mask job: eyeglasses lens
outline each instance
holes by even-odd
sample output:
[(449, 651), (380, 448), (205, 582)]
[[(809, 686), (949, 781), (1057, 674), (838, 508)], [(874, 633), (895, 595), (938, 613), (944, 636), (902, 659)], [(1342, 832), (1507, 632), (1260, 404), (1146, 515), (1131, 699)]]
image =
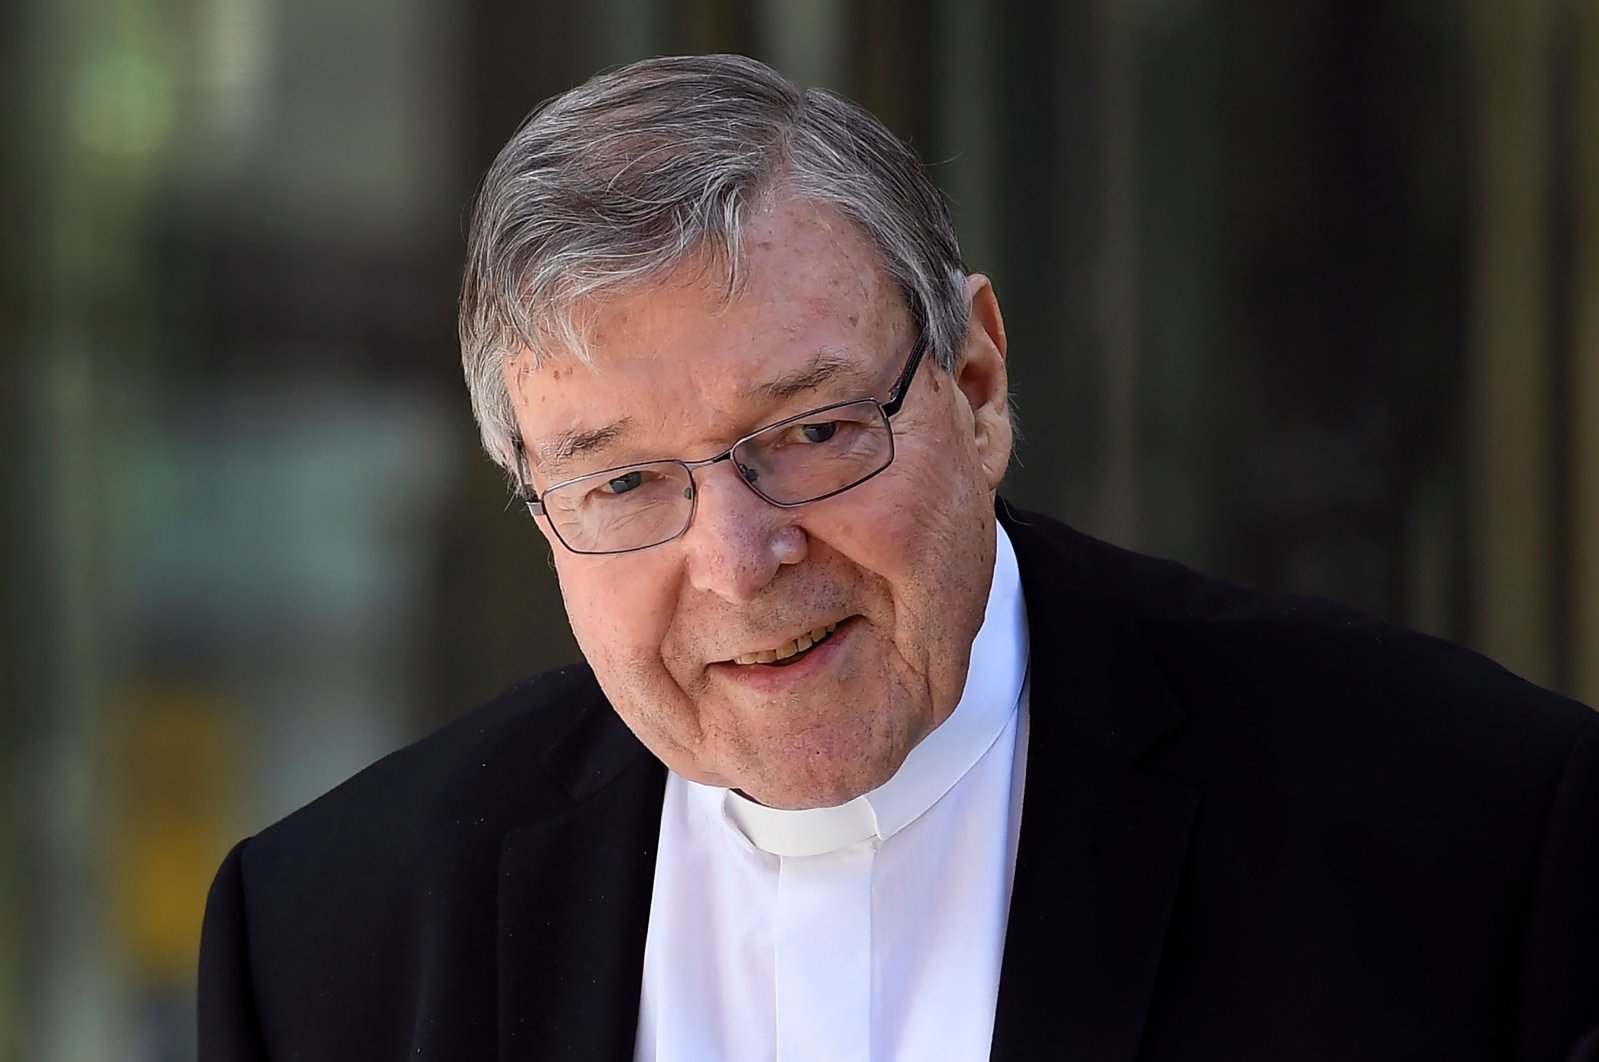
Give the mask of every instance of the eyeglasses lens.
[(796, 505), (831, 495), (863, 481), (886, 467), (894, 452), (888, 423), (876, 401), (863, 401), (827, 408), (767, 427), (734, 447), (733, 455), (753, 490), (778, 505)]
[[(730, 453), (737, 470), (753, 492), (778, 505), (791, 506), (817, 500), (851, 488), (885, 469), (894, 455), (889, 424), (878, 402), (866, 400), (821, 409), (771, 425), (741, 441)], [(695, 491), (688, 466), (677, 462), (658, 462), (617, 469), (576, 480), (546, 492), (543, 498), (545, 512), (562, 541), (574, 552), (607, 553), (632, 551), (668, 541), (684, 533), (693, 514)]]

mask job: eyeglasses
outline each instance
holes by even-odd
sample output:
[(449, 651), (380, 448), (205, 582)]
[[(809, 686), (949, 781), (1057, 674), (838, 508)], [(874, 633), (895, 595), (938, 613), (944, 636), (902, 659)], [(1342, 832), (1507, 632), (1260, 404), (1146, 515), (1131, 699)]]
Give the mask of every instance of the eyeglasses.
[(826, 405), (767, 425), (739, 439), (723, 453), (701, 461), (662, 460), (620, 466), (557, 483), (538, 494), (532, 489), (525, 453), (518, 442), (519, 493), (533, 516), (545, 516), (562, 545), (577, 554), (625, 554), (660, 545), (684, 535), (694, 516), (697, 494), (694, 470), (730, 460), (744, 485), (775, 507), (792, 508), (840, 494), (876, 476), (890, 465), (895, 455), (890, 419), (898, 413), (926, 347), (926, 334), (921, 331), (887, 401), (865, 398)]

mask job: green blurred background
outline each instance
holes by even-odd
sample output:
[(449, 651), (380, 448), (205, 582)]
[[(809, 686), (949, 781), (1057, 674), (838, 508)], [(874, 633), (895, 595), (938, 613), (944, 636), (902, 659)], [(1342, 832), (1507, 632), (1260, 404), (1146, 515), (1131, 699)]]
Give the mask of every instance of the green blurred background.
[(1599, 702), (1599, 0), (1098, 0), (1053, 4), (1000, 0), (563, 0), (14, 0), (1, 10), (0, 472), (5, 600), (0, 642), (0, 1061), (192, 1058), (192, 972), (203, 891), (226, 846), (517, 678), (575, 658), (542, 542), (477, 446), (458, 369), (452, 317), (466, 212), (478, 175), (530, 107), (603, 67), (664, 52), (741, 50), (862, 101), (918, 147), (951, 199), (969, 264), (993, 275), (1008, 324), (1023, 439), (1007, 493), (1100, 535), (1240, 580), (1327, 595), (1482, 648), (1533, 679)]

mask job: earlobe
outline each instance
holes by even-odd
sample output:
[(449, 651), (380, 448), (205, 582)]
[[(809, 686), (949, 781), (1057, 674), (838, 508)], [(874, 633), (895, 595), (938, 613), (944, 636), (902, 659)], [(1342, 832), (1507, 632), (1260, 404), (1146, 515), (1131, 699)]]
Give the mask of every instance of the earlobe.
[(1007, 343), (1002, 316), (990, 280), (981, 273), (967, 277), (968, 325), (966, 338), (956, 370), (956, 381), (972, 412), (974, 439), (991, 488), (996, 490), (1008, 466), (1012, 442), (1006, 364)]

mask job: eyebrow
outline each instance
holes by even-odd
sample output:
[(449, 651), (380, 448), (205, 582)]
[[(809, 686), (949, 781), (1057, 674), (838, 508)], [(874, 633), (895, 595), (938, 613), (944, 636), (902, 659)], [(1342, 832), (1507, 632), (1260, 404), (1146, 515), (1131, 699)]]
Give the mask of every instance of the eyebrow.
[[(753, 389), (752, 394), (780, 402), (813, 391), (837, 379), (859, 381), (864, 388), (865, 377), (857, 360), (834, 348), (821, 348), (805, 364)], [(534, 448), (538, 466), (550, 473), (561, 474), (575, 458), (605, 452), (631, 428), (632, 418), (624, 417), (600, 427), (589, 429), (572, 429), (556, 433), (541, 439)]]
[(543, 468), (556, 471), (562, 470), (576, 457), (602, 452), (613, 444), (631, 426), (631, 418), (625, 417), (598, 428), (588, 429), (573, 429), (557, 433), (540, 440), (536, 447), (538, 464)]
[(813, 391), (836, 379), (852, 380), (865, 386), (865, 379), (857, 360), (833, 348), (823, 348), (815, 353), (805, 365), (780, 375), (776, 379), (755, 388), (753, 393), (773, 400), (782, 401)]

